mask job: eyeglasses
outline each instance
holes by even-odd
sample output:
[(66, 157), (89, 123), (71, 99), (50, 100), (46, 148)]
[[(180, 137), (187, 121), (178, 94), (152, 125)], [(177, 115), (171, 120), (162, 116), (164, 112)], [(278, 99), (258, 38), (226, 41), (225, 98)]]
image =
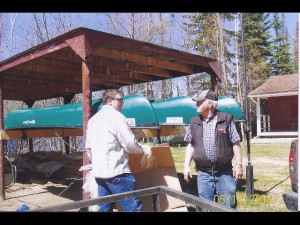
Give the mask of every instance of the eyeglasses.
[(109, 99), (116, 100), (119, 102), (123, 102), (124, 101), (123, 98), (111, 98)]
[(197, 105), (201, 105), (205, 100), (201, 101), (197, 101), (196, 103)]

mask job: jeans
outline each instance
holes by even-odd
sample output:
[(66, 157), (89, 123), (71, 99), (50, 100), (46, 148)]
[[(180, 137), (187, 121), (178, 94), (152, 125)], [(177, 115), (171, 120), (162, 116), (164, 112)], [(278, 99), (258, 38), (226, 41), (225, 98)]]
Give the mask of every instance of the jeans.
[[(96, 178), (96, 181), (98, 185), (98, 193), (99, 197), (115, 194), (132, 191), (134, 191), (136, 187), (136, 181), (134, 177), (130, 174), (129, 173), (125, 173), (112, 178), (106, 179)], [(123, 211), (130, 212), (137, 212), (142, 210), (142, 203), (140, 198), (132, 198), (128, 199), (120, 200), (118, 202), (123, 210)], [(113, 210), (113, 203), (111, 202), (109, 203), (99, 204), (99, 210), (97, 211), (104, 212), (112, 212)]]
[[(228, 171), (218, 172), (214, 176), (209, 173), (198, 171), (197, 184), (199, 197), (208, 200), (215, 202), (216, 204), (225, 205), (229, 206), (236, 209), (236, 201), (237, 203), (236, 194), (236, 181), (232, 174), (232, 170), (226, 170)], [(205, 212), (209, 211), (206, 209), (200, 209), (200, 211)]]

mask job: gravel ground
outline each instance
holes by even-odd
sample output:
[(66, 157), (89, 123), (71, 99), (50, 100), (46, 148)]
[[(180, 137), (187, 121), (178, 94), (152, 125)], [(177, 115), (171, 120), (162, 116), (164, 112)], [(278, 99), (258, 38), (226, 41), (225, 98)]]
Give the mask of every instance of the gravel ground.
[[(24, 204), (28, 205), (32, 209), (36, 209), (49, 206), (82, 200), (82, 181), (78, 181), (66, 185), (58, 183), (54, 183), (50, 182), (38, 184), (39, 183), (16, 183), (6, 188), (5, 195), (6, 199), (0, 202), (0, 212), (15, 211)], [(183, 191), (190, 194), (197, 195), (196, 184), (196, 177), (195, 175), (190, 183), (186, 183), (183, 179), (183, 174), (178, 173), (178, 177)], [(189, 211), (193, 211), (195, 210), (188, 205)]]
[(81, 184), (74, 183), (70, 185), (57, 184), (49, 182), (45, 184), (38, 184), (34, 183), (28, 184), (20, 183), (16, 183), (6, 189), (5, 196), (6, 200), (0, 201), (0, 211), (15, 211), (24, 204), (27, 204), (31, 209), (35, 209), (53, 205), (61, 204), (81, 200), (82, 198), (82, 191)]

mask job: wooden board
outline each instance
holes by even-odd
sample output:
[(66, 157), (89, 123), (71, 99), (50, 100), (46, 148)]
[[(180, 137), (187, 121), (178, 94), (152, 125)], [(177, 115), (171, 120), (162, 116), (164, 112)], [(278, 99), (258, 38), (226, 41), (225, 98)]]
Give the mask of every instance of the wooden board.
[[(177, 174), (175, 166), (170, 147), (167, 145), (159, 145), (152, 147), (153, 165), (149, 168), (143, 168), (140, 162), (143, 156), (139, 154), (129, 154), (129, 165), (131, 169), (132, 173), (136, 180), (137, 184), (137, 189), (142, 189), (157, 186), (164, 185), (168, 187), (172, 188), (176, 190), (183, 191), (182, 190)], [(176, 208), (185, 206), (185, 202), (165, 194), (159, 194), (161, 207), (161, 211), (167, 211)], [(143, 211), (153, 211), (152, 202), (152, 196), (142, 196), (143, 207)]]
[[(79, 136), (83, 136), (83, 131), (81, 127), (79, 128), (43, 128), (27, 129), (5, 130), (0, 130), (0, 140), (18, 139), (29, 138), (55, 137), (62, 137)], [(164, 125), (159, 128), (161, 129), (155, 128), (131, 128), (132, 132), (134, 133), (136, 138), (148, 138), (162, 136), (176, 135), (181, 134), (185, 134), (188, 126), (186, 125)]]

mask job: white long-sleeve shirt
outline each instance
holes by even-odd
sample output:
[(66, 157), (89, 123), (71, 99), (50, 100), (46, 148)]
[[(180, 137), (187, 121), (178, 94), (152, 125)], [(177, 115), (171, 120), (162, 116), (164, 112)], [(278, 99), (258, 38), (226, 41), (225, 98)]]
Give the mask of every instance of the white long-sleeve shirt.
[(86, 143), (85, 147), (86, 149), (90, 148), (92, 155), (92, 175), (97, 178), (111, 178), (124, 173), (130, 173), (130, 169), (128, 165), (128, 153), (132, 153), (143, 154), (146, 150), (143, 149), (146, 147), (139, 144), (127, 123), (126, 118), (124, 115), (109, 105), (103, 105), (102, 109), (98, 112), (88, 121), (87, 130)]

